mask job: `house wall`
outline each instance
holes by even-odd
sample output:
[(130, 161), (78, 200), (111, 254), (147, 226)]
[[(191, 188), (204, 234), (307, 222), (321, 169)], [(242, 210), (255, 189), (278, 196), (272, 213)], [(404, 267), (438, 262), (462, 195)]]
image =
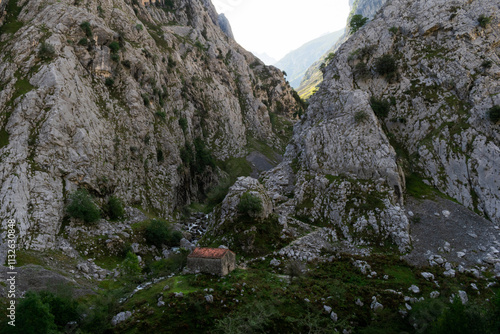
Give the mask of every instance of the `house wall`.
[(187, 268), (189, 272), (199, 272), (203, 273), (214, 274), (224, 276), (228, 274), (236, 268), (236, 258), (234, 253), (228, 252), (220, 259), (194, 258), (188, 257), (187, 262)]
[(231, 252), (227, 252), (221, 260), (222, 260), (221, 265), (222, 276), (224, 276), (228, 274), (236, 268), (236, 258), (235, 254)]
[(190, 272), (199, 272), (204, 273), (222, 275), (221, 268), (221, 259), (194, 258), (189, 258), (188, 256), (187, 263), (187, 267)]

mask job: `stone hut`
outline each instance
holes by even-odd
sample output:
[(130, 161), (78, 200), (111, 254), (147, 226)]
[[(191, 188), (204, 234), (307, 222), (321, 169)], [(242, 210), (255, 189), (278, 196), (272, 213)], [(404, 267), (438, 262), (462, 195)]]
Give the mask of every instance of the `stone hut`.
[(187, 271), (194, 273), (198, 272), (223, 276), (225, 276), (236, 268), (236, 254), (228, 249), (220, 248), (197, 248), (187, 257)]

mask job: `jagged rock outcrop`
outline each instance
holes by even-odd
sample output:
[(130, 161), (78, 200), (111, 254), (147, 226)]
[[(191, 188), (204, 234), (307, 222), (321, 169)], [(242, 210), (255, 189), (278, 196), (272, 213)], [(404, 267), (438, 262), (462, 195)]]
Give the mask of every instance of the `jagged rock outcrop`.
[(16, 3), (11, 0), (7, 7), (5, 29), (1, 29), (0, 100), (0, 159), (0, 219), (16, 219), (19, 228), (18, 243), (24, 248), (51, 248), (60, 229), (68, 194), (80, 187), (88, 189), (102, 205), (110, 194), (118, 195), (128, 204), (151, 208), (165, 216), (170, 215), (174, 209), (202, 196), (224, 174), (214, 162), (245, 156), (260, 142), (270, 143), (277, 150), (286, 144), (282, 129), (271, 124), (270, 113), (274, 113), (278, 119), (289, 120), (299, 107), (278, 69), (266, 66), (227, 37), (218, 24), (218, 15), (209, 1), (183, 0), (167, 3), (165, 7), (143, 6), (134, 1), (112, 2), (87, 2), (83, 5), (70, 1), (47, 3), (37, 0), (23, 0)]
[[(496, 3), (487, 0), (471, 2), (425, 1), (414, 2), (395, 0), (383, 7), (379, 14), (344, 43), (325, 71), (325, 78), (318, 92), (310, 99), (310, 106), (304, 118), (295, 126), (293, 139), (287, 150), (283, 163), (263, 177), (267, 190), (292, 198), (276, 205), (276, 210), (285, 205), (289, 216), (300, 217), (320, 226), (336, 226), (338, 237), (364, 244), (390, 239), (403, 251), (409, 244), (409, 223), (402, 205), (406, 174), (423, 181), (498, 224), (500, 220), (499, 165), (500, 149), (498, 124), (493, 124), (487, 117), (489, 108), (500, 104), (499, 9)], [(490, 22), (482, 27), (477, 20), (483, 15), (490, 16)], [(390, 72), (382, 70), (384, 60), (395, 64)]]
[(234, 39), (234, 36), (229, 21), (225, 16), (223, 13), (221, 13), (218, 18), (218, 23), (222, 30), (229, 38)]
[(354, 15), (361, 15), (367, 18), (372, 19), (380, 8), (388, 1), (386, 0), (349, 0), (349, 5), (351, 10), (346, 27), (346, 31), (338, 40), (335, 44), (307, 69), (303, 76), (303, 78), (297, 90), (300, 96), (304, 98), (309, 98), (314, 93), (314, 89), (319, 86), (323, 79), (323, 74), (321, 70), (321, 66), (326, 60), (329, 54), (336, 52), (339, 47), (348, 39), (351, 33), (350, 24), (350, 19)]
[[(348, 88), (352, 90), (361, 89), (375, 99), (391, 101), (387, 117), (380, 118), (393, 140), (393, 144), (407, 151), (407, 158), (402, 160), (409, 172), (420, 174), (432, 185), (469, 208), (482, 214), (496, 222), (500, 221), (500, 194), (498, 184), (498, 164), (500, 157), (498, 126), (489, 121), (487, 115), (489, 108), (500, 104), (498, 77), (500, 72), (498, 15), (499, 9), (497, 4), (487, 0), (470, 3), (419, 1), (411, 4), (403, 1), (393, 1), (383, 8), (379, 15), (343, 44), (325, 76), (325, 87), (331, 90)], [(376, 70), (376, 63), (384, 54), (396, 60), (398, 69), (394, 79), (381, 76)], [(365, 79), (353, 74), (359, 63), (364, 63), (370, 72)], [(482, 15), (489, 15), (493, 21), (484, 28), (477, 21)], [(368, 51), (367, 56), (359, 56), (364, 51)]]

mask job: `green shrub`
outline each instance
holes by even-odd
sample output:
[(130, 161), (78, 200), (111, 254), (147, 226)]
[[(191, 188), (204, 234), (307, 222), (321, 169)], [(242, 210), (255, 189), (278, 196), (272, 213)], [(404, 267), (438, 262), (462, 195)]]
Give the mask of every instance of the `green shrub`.
[(180, 117), (178, 122), (183, 132), (187, 132), (186, 131), (188, 127), (188, 123), (186, 118), (182, 117)]
[(261, 198), (249, 192), (246, 192), (241, 196), (240, 201), (237, 207), (239, 213), (244, 214), (249, 216), (253, 216), (258, 214), (262, 212), (263, 210), (262, 202)]
[(166, 114), (167, 116), (166, 112), (159, 110), (160, 111), (156, 111), (155, 115), (162, 119), (164, 122), (166, 119)]
[(162, 163), (164, 160), (164, 154), (162, 150), (163, 149), (157, 149), (157, 161), (158, 163)]
[(109, 47), (112, 53), (115, 53), (119, 51), (120, 47), (119, 43), (116, 41), (114, 41), (109, 44)]
[(88, 40), (87, 38), (83, 38), (79, 40), (78, 44), (83, 46), (87, 46), (88, 44)]
[(394, 26), (390, 28), (389, 27), (389, 31), (393, 34), (395, 35), (399, 32), (399, 28)]
[(166, 276), (172, 273), (176, 273), (181, 271), (186, 266), (187, 262), (187, 257), (190, 251), (181, 249), (181, 252), (177, 254), (173, 254), (168, 257), (168, 259), (163, 259), (152, 263), (147, 267), (149, 267), (150, 275), (154, 277)]
[(113, 86), (114, 82), (114, 79), (110, 78), (106, 78), (105, 83), (105, 85), (109, 87)]
[(130, 60), (126, 59), (128, 60), (124, 60), (121, 62), (123, 66), (127, 68), (131, 68), (131, 64)]
[(370, 71), (366, 63), (362, 62), (358, 62), (360, 63), (356, 64), (353, 70), (354, 77), (360, 79), (365, 79), (369, 77), (370, 75)]
[(179, 231), (173, 231), (166, 221), (160, 220), (152, 219), (148, 224), (145, 230), (145, 237), (148, 244), (154, 245), (159, 248), (161, 248), (163, 244), (173, 247), (175, 246), (179, 246), (181, 240), (183, 236)]
[(96, 204), (93, 201), (91, 197), (85, 189), (79, 189), (70, 195), (70, 202), (66, 209), (66, 210), (70, 217), (83, 220), (88, 223), (93, 223), (100, 219), (100, 211)]
[(147, 93), (143, 93), (145, 94), (142, 94), (143, 101), (145, 106), (149, 106), (150, 104), (150, 99), (148, 94)]
[(41, 59), (45, 61), (50, 60), (55, 57), (55, 51), (54, 46), (48, 43), (44, 42), (42, 43), (38, 54), (40, 58)]
[(120, 56), (118, 54), (114, 53), (110, 55), (110, 57), (112, 61), (119, 62), (120, 58)]
[(361, 123), (368, 119), (368, 114), (363, 110), (359, 111), (357, 111), (354, 116), (354, 119), (356, 123)]
[(429, 332), (433, 334), (445, 334), (449, 333), (460, 334), (478, 334), (491, 333), (488, 328), (487, 320), (483, 313), (475, 307), (463, 305), (459, 298), (457, 296), (451, 305), (447, 308), (444, 311), (432, 324)]
[(489, 109), (488, 114), (490, 121), (495, 124), (499, 122), (500, 120), (500, 105), (496, 105)]
[(91, 27), (89, 22), (85, 21), (80, 24), (80, 28), (84, 31), (87, 38), (92, 38), (93, 34), (92, 33)]
[(121, 264), (121, 269), (122, 273), (126, 279), (128, 279), (132, 281), (138, 281), (142, 270), (141, 269), (137, 255), (130, 251), (126, 254), (126, 256), (124, 260)]
[(43, 303), (41, 298), (37, 293), (31, 292), (27, 292), (24, 298), (19, 303), (17, 310), (16, 332), (26, 334), (51, 333), (55, 332), (56, 328), (54, 320), (54, 316), (50, 311), (49, 305)]
[(378, 99), (372, 96), (370, 99), (370, 105), (376, 116), (381, 119), (385, 119), (388, 115), (390, 109), (391, 103), (389, 100)]
[(107, 204), (106, 209), (108, 215), (111, 220), (117, 220), (121, 218), (125, 215), (125, 211), (123, 206), (123, 202), (117, 197), (113, 195), (109, 199)]
[(374, 64), (376, 72), (381, 75), (385, 75), (388, 78), (392, 78), (396, 73), (398, 67), (397, 66), (396, 60), (390, 54), (386, 54), (376, 59)]
[(215, 168), (215, 160), (212, 155), (209, 149), (207, 149), (203, 140), (199, 137), (194, 140), (195, 150), (195, 155), (196, 159), (195, 170), (199, 173), (205, 172), (206, 167), (210, 167)]
[(136, 28), (138, 31), (142, 31), (143, 29), (143, 25), (142, 24), (138, 24), (137, 23)]
[(354, 33), (358, 31), (363, 25), (365, 25), (368, 20), (368, 18), (364, 17), (361, 15), (357, 14), (352, 17), (350, 21), (351, 32)]
[(56, 295), (50, 292), (46, 291), (42, 291), (38, 293), (43, 303), (49, 306), (49, 311), (54, 317), (54, 321), (59, 330), (63, 330), (68, 322), (72, 321), (76, 321), (79, 319), (78, 308), (78, 303), (70, 297), (60, 295)]
[(483, 14), (481, 15), (480, 15), (478, 19), (478, 23), (482, 28), (486, 28), (488, 24), (490, 24), (492, 19), (490, 18), (492, 17), (488, 17)]
[(490, 60), (486, 60), (482, 62), (481, 67), (485, 68), (488, 69), (486, 68), (491, 68), (493, 64), (494, 63)]

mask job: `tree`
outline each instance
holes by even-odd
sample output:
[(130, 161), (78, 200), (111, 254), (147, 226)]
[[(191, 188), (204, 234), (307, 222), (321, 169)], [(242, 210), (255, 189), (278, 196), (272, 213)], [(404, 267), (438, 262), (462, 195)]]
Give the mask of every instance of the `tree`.
[(108, 216), (112, 220), (117, 220), (121, 218), (125, 215), (125, 210), (124, 210), (122, 201), (117, 197), (113, 195), (109, 199), (106, 207)]
[(28, 292), (23, 300), (19, 304), (17, 314), (16, 328), (18, 333), (29, 334), (51, 333), (55, 333), (56, 327), (54, 320), (54, 315), (50, 313), (49, 305), (43, 303), (39, 295), (33, 292)]
[(54, 46), (48, 43), (44, 42), (42, 42), (40, 48), (39, 53), (38, 53), (41, 60), (47, 61), (52, 59), (55, 55), (55, 51)]
[(161, 248), (163, 244), (170, 246), (179, 246), (180, 241), (183, 237), (182, 233), (178, 231), (172, 231), (170, 227), (166, 221), (160, 220), (152, 219), (146, 228), (145, 233), (145, 237), (148, 244), (154, 245), (159, 248)]
[(131, 280), (132, 281), (137, 281), (141, 273), (141, 269), (137, 255), (130, 251), (129, 251), (126, 256), (125, 260), (123, 261), (121, 265), (122, 273), (126, 278)]
[(361, 15), (357, 14), (352, 17), (350, 21), (351, 32), (354, 33), (358, 31), (368, 20), (368, 18), (364, 17)]
[(70, 202), (66, 209), (68, 214), (72, 217), (77, 219), (81, 219), (87, 223), (92, 223), (97, 221), (100, 217), (100, 211), (99, 209), (85, 189), (79, 189), (70, 195)]
[(243, 214), (245, 214), (249, 216), (253, 216), (258, 214), (262, 212), (263, 210), (262, 202), (261, 198), (249, 192), (246, 192), (241, 196), (240, 201), (237, 207), (238, 211)]
[(397, 65), (396, 61), (393, 57), (393, 56), (389, 54), (386, 54), (376, 59), (374, 64), (376, 72), (381, 75), (385, 75), (387, 79), (391, 78), (396, 74), (397, 70)]

